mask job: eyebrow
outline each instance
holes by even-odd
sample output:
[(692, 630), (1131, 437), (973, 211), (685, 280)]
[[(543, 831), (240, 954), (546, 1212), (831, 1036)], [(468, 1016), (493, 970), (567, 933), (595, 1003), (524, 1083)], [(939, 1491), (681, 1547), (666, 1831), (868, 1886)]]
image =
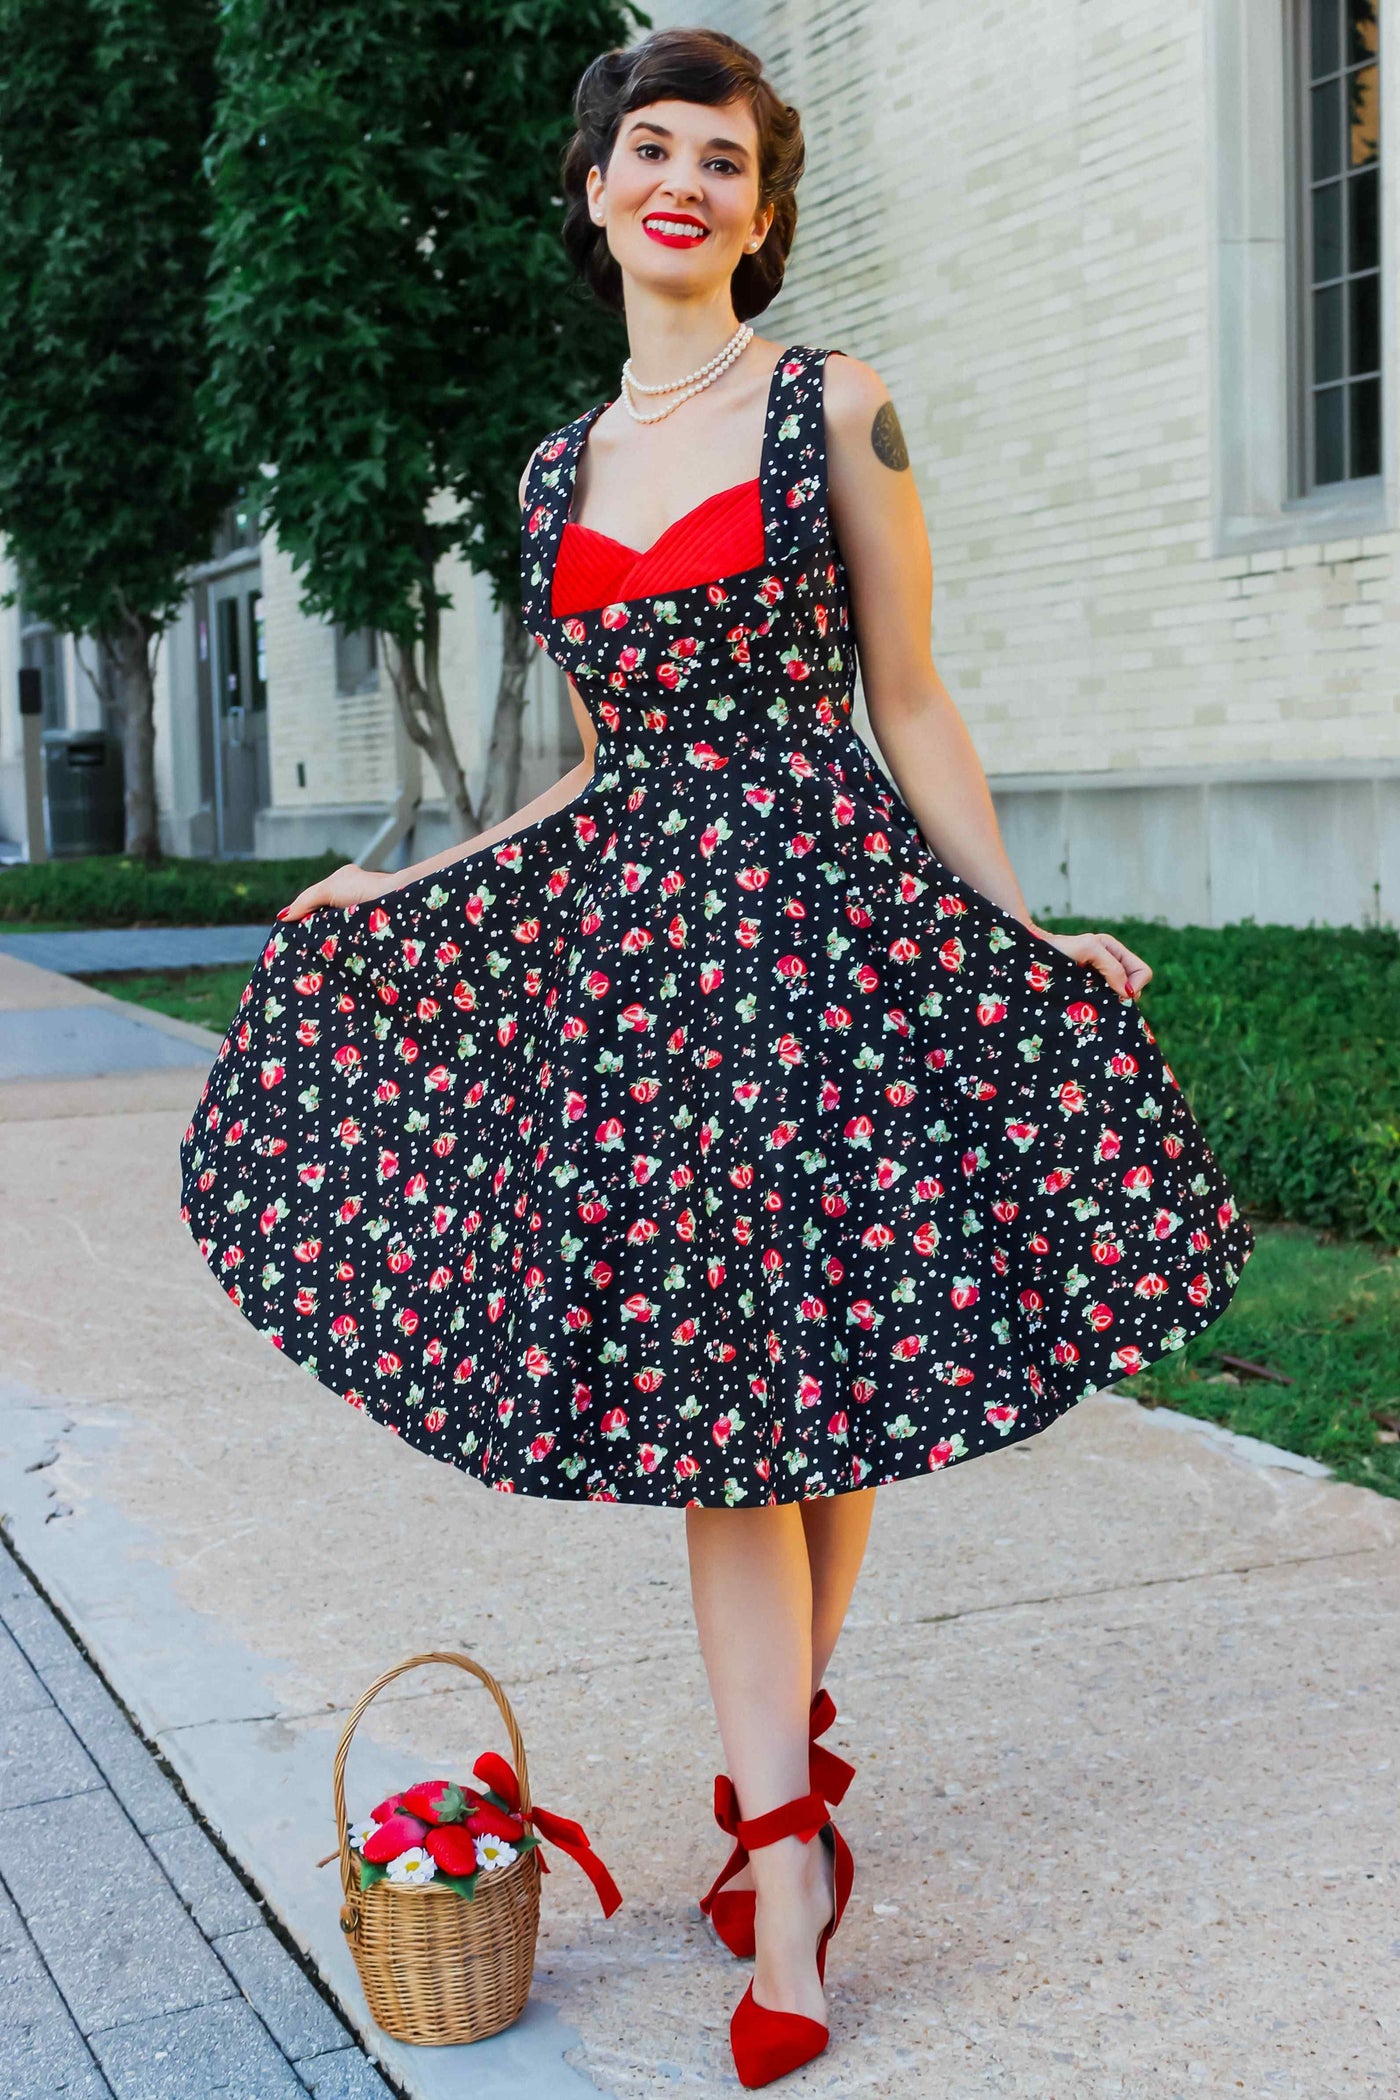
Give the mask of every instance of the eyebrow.
[[(749, 149), (740, 142), (722, 137), (714, 137), (707, 142), (707, 150), (718, 148), (746, 155)], [(650, 120), (639, 120), (631, 128), (635, 131), (645, 130), (653, 132), (661, 137), (670, 140), (673, 136), (670, 130)]]

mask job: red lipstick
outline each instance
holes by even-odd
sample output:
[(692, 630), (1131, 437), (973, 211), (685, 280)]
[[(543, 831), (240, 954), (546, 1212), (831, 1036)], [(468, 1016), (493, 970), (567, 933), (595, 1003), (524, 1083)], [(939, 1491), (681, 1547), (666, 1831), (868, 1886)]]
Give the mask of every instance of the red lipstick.
[(690, 213), (654, 211), (648, 214), (643, 223), (643, 230), (657, 243), (673, 248), (692, 248), (708, 237), (709, 229)]

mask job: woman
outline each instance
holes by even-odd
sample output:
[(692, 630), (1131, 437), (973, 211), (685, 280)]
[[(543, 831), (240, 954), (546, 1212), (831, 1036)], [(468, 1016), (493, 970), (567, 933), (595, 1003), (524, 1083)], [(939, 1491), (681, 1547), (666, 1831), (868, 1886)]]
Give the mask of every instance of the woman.
[[(714, 32), (667, 31), (594, 62), (578, 88), (564, 238), (585, 281), (625, 314), (631, 350), (620, 393), (542, 440), (521, 477), (523, 611), (538, 641), (566, 668), (587, 756), (564, 780), (496, 830), (390, 877), (348, 867), (299, 895), (274, 934), (185, 1140), (190, 1228), (237, 1301), (292, 1356), (420, 1447), (509, 1492), (684, 1506), (697, 1622), (726, 1758), (715, 1813), (736, 1844), (704, 1906), (727, 1944), (756, 1963), (730, 2032), (742, 2082), (762, 2085), (826, 2045), (822, 1972), (853, 1869), (830, 1815), (851, 1769), (816, 1739), (835, 1715), (823, 1682), (862, 1560), (876, 1488), (1036, 1434), (1085, 1394), (1178, 1347), (1227, 1304), (1253, 1240), (1135, 1002), (1152, 971), (1112, 935), (1050, 935), (1034, 924), (1004, 850), (971, 739), (930, 660), (930, 548), (895, 409), (876, 371), (852, 356), (761, 338), (746, 324), (780, 289), (795, 224), (801, 129), (745, 48)], [(895, 790), (849, 728), (857, 649), (869, 716)]]

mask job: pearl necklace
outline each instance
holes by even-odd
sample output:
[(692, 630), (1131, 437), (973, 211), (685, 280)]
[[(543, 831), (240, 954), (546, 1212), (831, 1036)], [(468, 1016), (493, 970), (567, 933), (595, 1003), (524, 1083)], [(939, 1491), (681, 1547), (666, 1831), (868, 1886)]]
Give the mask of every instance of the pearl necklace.
[[(682, 379), (658, 384), (642, 384), (632, 376), (630, 355), (623, 365), (621, 397), (629, 415), (638, 423), (646, 424), (662, 420), (689, 398), (713, 384), (743, 352), (754, 333), (752, 325), (745, 322), (740, 324), (726, 345), (707, 363)], [(649, 415), (640, 413), (632, 404), (632, 393), (644, 396), (675, 392), (676, 398), (665, 407)]]

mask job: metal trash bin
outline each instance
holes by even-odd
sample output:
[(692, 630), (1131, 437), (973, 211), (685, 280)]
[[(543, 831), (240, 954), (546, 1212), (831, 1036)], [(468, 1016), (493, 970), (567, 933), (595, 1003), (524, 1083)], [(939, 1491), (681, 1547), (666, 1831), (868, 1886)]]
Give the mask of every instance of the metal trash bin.
[(124, 764), (120, 739), (105, 730), (75, 731), (49, 730), (42, 736), (50, 855), (57, 859), (121, 853), (125, 840)]

